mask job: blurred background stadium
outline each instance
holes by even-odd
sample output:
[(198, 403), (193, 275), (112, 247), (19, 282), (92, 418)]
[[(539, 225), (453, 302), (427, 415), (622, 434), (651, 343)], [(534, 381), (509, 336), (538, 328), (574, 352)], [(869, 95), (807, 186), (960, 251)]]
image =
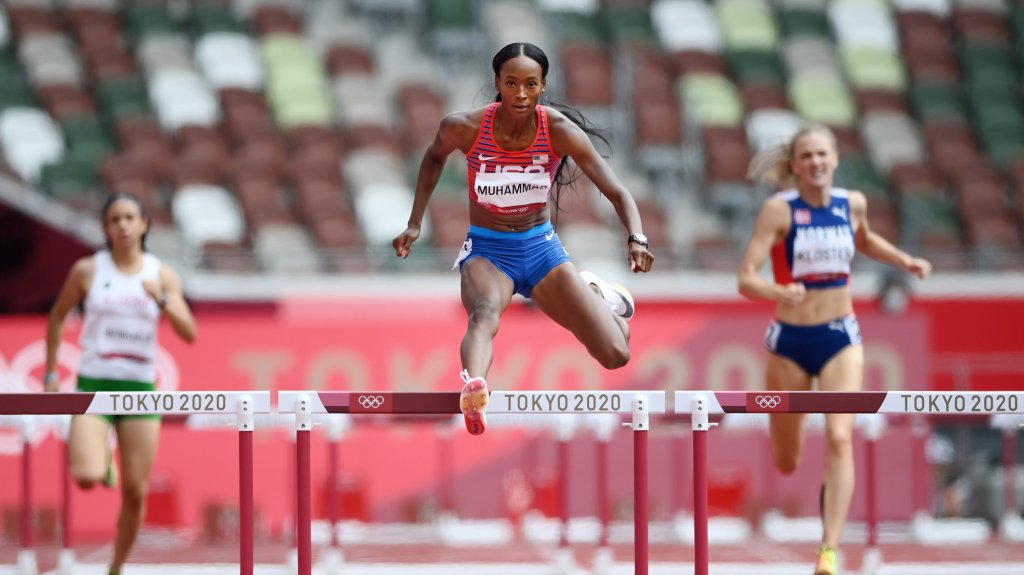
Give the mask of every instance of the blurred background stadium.
[[(510, 309), (497, 344), (494, 385), (509, 388), (759, 388), (760, 337), (771, 308), (739, 301), (733, 275), (759, 205), (768, 192), (744, 179), (751, 155), (784, 139), (806, 120), (826, 124), (836, 132), (842, 158), (836, 184), (866, 192), (873, 229), (935, 263), (936, 277), (916, 284), (860, 258), (854, 285), (867, 343), (869, 389), (1021, 389), (1024, 370), (1024, 107), (1024, 5), (1004, 0), (9, 0), (0, 3), (0, 314), (0, 389), (38, 390), (44, 318), (72, 262), (103, 244), (97, 211), (107, 193), (130, 192), (139, 196), (153, 221), (147, 247), (180, 272), (199, 321), (200, 343), (189, 349), (164, 333), (169, 359), (162, 385), (191, 389), (343, 388), (453, 389), (464, 317), (450, 265), (467, 231), (466, 165), (459, 153), (452, 156), (428, 210), (425, 235), (407, 262), (394, 258), (389, 241), (405, 227), (420, 159), (444, 113), (483, 105), (494, 99), (490, 56), (510, 41), (533, 41), (550, 56), (549, 96), (583, 111), (609, 137), (608, 161), (636, 198), (657, 260), (651, 275), (631, 278), (625, 265), (623, 232), (608, 203), (585, 181), (578, 181), (557, 217), (558, 230), (577, 264), (626, 282), (640, 302), (630, 367), (615, 373), (598, 371), (574, 341), (525, 305)], [(1004, 456), (1001, 434), (980, 420), (969, 426), (938, 421), (926, 454), (924, 436), (898, 424), (882, 457), (893, 470), (886, 519), (909, 522), (915, 511), (974, 518), (994, 528), (1006, 512), (999, 466)], [(438, 439), (400, 428), (392, 433), (357, 432), (346, 477), (365, 521), (418, 521), (435, 517), (441, 504), (431, 451)], [(188, 475), (196, 458), (232, 443), (168, 425), (156, 479), (169, 526), (218, 534), (217, 511), (234, 499), (230, 468), (222, 483)], [(718, 513), (746, 517), (757, 528), (763, 509), (779, 507), (796, 516), (816, 514), (817, 468), (768, 488), (748, 477), (773, 473), (744, 455), (741, 433), (719, 453)], [(526, 435), (503, 435), (487, 448), (454, 438), (467, 459), (456, 465), (459, 491), (485, 480), (497, 488), (511, 470), (533, 460), (527, 477), (538, 493), (549, 487), (543, 449)], [(288, 530), (288, 474), (268, 461), (256, 491), (267, 540)], [(671, 490), (674, 460), (666, 455), (655, 462), (657, 520), (668, 520), (687, 503)], [(113, 528), (112, 495), (82, 497), (81, 532), (104, 536)], [(44, 454), (37, 462), (44, 507), (56, 501), (56, 458)], [(288, 461), (286, 432), (261, 439), (276, 461)], [(471, 518), (505, 514), (499, 493), (492, 504), (455, 510)], [(383, 472), (367, 462), (380, 448), (400, 454)], [(619, 500), (628, 501), (628, 468), (614, 470)], [(9, 512), (16, 503), (12, 483), (4, 479), (0, 507)], [(14, 478), (16, 460), (0, 457), (0, 475)], [(587, 495), (578, 495), (573, 513), (589, 514)], [(61, 360), (68, 386), (75, 364), (70, 357)], [(1024, 470), (1015, 477), (1024, 503)], [(670, 451), (674, 434), (657, 439)], [(64, 335), (73, 351), (74, 325)]]

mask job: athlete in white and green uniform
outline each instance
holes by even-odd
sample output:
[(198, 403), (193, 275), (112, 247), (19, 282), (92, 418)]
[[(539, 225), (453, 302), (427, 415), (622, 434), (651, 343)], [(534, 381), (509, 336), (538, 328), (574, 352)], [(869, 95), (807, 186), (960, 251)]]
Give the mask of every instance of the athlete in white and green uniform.
[[(102, 250), (93, 257), (95, 269), (92, 284), (84, 301), (85, 316), (79, 343), (83, 351), (78, 374), (78, 391), (154, 391), (156, 378), (157, 329), (161, 311), (160, 304), (146, 293), (142, 282), (159, 282), (161, 262), (150, 253), (143, 253), (141, 270), (137, 274), (127, 275), (118, 270), (109, 250)], [(116, 423), (115, 418), (133, 417), (160, 418), (156, 415), (103, 416), (112, 423)]]
[[(82, 391), (146, 391), (155, 389), (158, 323), (164, 314), (177, 335), (188, 342), (194, 341), (196, 332), (194, 319), (182, 293), (180, 280), (174, 270), (146, 252), (143, 244), (149, 225), (139, 200), (133, 196), (119, 194), (109, 198), (102, 210), (103, 227), (107, 240), (107, 248), (74, 263), (51, 311), (48, 329), (45, 385), (47, 391), (58, 391), (60, 376), (57, 370), (57, 357), (65, 318), (72, 309), (80, 305), (84, 308), (84, 321), (80, 342), (83, 352), (78, 371), (77, 388)], [(81, 415), (73, 417), (69, 441), (70, 472), (81, 488), (89, 489), (100, 482), (112, 488), (117, 481), (108, 438), (111, 427), (116, 431), (120, 450), (120, 479), (122, 504), (117, 524), (117, 534), (109, 574), (118, 575), (133, 545), (143, 518), (149, 477), (157, 451), (160, 421), (157, 416), (111, 416)]]

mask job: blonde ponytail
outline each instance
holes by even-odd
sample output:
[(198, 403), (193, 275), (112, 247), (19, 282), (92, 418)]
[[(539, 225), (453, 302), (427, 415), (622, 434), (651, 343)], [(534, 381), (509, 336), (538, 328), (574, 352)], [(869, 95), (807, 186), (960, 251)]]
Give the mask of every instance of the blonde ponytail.
[(790, 164), (792, 143), (785, 142), (761, 151), (752, 158), (747, 171), (747, 178), (757, 183), (768, 184), (778, 189), (789, 187), (793, 184), (793, 175)]

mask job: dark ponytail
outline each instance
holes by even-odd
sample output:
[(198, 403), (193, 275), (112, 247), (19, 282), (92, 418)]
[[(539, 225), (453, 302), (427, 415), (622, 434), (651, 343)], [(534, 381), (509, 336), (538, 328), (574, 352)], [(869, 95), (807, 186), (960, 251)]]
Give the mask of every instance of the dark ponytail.
[[(509, 44), (504, 47), (495, 54), (492, 60), (492, 68), (495, 78), (499, 78), (501, 68), (507, 61), (520, 56), (525, 56), (537, 62), (542, 71), (542, 79), (546, 79), (549, 68), (549, 59), (543, 50), (531, 43), (522, 42)], [(601, 130), (595, 126), (578, 110), (570, 106), (549, 100), (543, 100), (541, 103), (560, 112), (590, 137), (598, 139), (610, 148), (610, 143)], [(566, 172), (566, 167), (570, 158), (566, 156), (561, 163), (555, 175), (554, 184), (555, 223), (557, 223), (557, 215), (560, 210), (559, 205), (560, 193), (563, 188), (570, 187), (582, 174), (575, 165)], [(499, 92), (495, 97), (494, 102), (501, 102), (501, 97)]]

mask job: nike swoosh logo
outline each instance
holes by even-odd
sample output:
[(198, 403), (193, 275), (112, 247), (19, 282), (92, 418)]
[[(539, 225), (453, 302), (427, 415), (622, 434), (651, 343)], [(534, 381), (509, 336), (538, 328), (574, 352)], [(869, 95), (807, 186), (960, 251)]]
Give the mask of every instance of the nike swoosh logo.
[(556, 232), (552, 231), (547, 234), (545, 234), (545, 239), (548, 241), (550, 241), (553, 237), (555, 233)]
[(498, 158), (498, 156), (492, 156), (488, 157), (481, 154), (480, 153), (478, 157), (481, 162), (485, 162), (493, 160)]

